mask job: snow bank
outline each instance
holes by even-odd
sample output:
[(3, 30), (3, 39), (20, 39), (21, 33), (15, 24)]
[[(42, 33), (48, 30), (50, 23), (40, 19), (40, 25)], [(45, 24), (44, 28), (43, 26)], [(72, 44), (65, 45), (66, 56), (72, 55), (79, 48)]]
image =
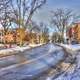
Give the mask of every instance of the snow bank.
[(3, 47), (5, 45), (1, 44), (0, 43), (0, 47)]
[(33, 44), (35, 45), (31, 44), (30, 45), (22, 47), (17, 46), (13, 48), (11, 48), (0, 50), (0, 57), (8, 56), (14, 54), (21, 52), (23, 52), (25, 50), (36, 47), (43, 45), (44, 44)]
[(29, 44), (30, 47), (35, 47), (43, 45), (44, 44)]
[(18, 47), (6, 49), (0, 50), (0, 57), (6, 56), (18, 53), (20, 51), (21, 52), (25, 50), (31, 48), (29, 46), (23, 47), (22, 47), (16, 46)]
[(65, 48), (73, 50), (73, 51), (80, 50), (80, 44), (74, 44), (76, 45), (68, 44), (70, 45), (66, 44), (58, 44), (61, 46)]

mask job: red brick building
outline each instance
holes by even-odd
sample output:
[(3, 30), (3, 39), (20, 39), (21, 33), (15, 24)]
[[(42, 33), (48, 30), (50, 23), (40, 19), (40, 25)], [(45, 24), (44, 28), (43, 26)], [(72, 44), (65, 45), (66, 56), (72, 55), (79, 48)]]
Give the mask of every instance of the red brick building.
[(80, 42), (80, 23), (75, 23), (72, 28), (71, 26), (67, 32), (67, 35), (69, 39), (69, 40), (73, 41), (71, 40), (75, 41)]

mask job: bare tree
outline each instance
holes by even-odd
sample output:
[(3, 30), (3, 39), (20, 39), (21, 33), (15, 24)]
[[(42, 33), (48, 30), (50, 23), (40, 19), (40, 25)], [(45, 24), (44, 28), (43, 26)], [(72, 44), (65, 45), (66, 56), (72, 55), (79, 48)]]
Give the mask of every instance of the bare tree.
[(67, 28), (72, 24), (74, 19), (73, 18), (73, 14), (71, 10), (67, 9), (63, 10), (65, 9), (57, 9), (56, 11), (52, 11), (51, 22), (54, 26), (55, 28), (56, 26), (56, 28), (61, 35), (62, 39), (63, 37), (62, 42), (64, 39), (64, 35), (66, 31)]
[(2, 35), (4, 36), (4, 41), (2, 42), (6, 43), (5, 36), (8, 30), (11, 25), (11, 21), (9, 15), (10, 17), (11, 12), (9, 2), (10, 4), (10, 0), (0, 0), (0, 24), (2, 25), (3, 29)]
[(49, 41), (49, 29), (47, 25), (48, 24), (46, 24), (42, 22), (40, 22), (41, 33), (40, 38), (40, 42), (43, 43), (48, 43)]
[(10, 20), (9, 16), (11, 12), (9, 9), (9, 1), (11, 0), (1, 0), (0, 5), (0, 21), (3, 27), (4, 31), (5, 34), (8, 29), (10, 25)]
[(5, 5), (7, 8), (7, 4), (9, 3), (9, 0), (0, 0), (0, 13), (2, 9), (3, 11)]
[(45, 4), (46, 0), (0, 0), (0, 19), (1, 23), (3, 26), (4, 30), (4, 34), (6, 34), (6, 32), (11, 24), (13, 22), (17, 24), (19, 28), (25, 28), (26, 31), (26, 26), (27, 28), (28, 24), (36, 10), (39, 8), (41, 8), (42, 5)]
[[(31, 19), (36, 10), (42, 6), (44, 3), (45, 5), (46, 0), (10, 0), (11, 7), (13, 12), (12, 20), (18, 24), (20, 28), (21, 27), (27, 28), (26, 27), (27, 25)], [(14, 4), (15, 4), (15, 5), (14, 6)]]

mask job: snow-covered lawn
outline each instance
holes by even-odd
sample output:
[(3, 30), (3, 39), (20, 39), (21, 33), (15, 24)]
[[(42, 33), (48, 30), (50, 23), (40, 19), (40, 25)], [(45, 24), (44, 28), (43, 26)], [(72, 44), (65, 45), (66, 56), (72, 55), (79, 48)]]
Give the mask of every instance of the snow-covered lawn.
[(0, 57), (8, 55), (11, 55), (19, 52), (20, 50), (22, 52), (23, 51), (30, 48), (29, 46), (23, 47), (21, 47), (17, 46), (19, 47), (5, 49), (1, 50), (0, 51)]
[(80, 44), (73, 44), (75, 45), (69, 44), (59, 44), (59, 45), (68, 49), (70, 49), (74, 51), (79, 50), (80, 50)]

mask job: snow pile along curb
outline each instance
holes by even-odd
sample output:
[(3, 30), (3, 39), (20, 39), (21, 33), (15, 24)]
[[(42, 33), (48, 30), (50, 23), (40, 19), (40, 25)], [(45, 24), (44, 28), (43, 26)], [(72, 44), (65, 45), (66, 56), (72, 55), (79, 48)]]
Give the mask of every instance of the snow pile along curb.
[(29, 46), (21, 47), (18, 46), (14, 48), (4, 49), (5, 50), (0, 50), (0, 58), (3, 57), (14, 55), (16, 54), (24, 51), (30, 49), (42, 46), (42, 45), (46, 45), (45, 44), (41, 44), (33, 45), (30, 44)]
[(17, 53), (22, 52), (27, 49), (30, 49), (30, 47), (26, 46), (28, 47), (17, 47), (8, 49), (0, 50), (0, 57), (2, 57), (14, 55)]
[(76, 45), (68, 44), (56, 44), (58, 45), (65, 48), (73, 51), (77, 51), (80, 50), (80, 44), (74, 44)]

